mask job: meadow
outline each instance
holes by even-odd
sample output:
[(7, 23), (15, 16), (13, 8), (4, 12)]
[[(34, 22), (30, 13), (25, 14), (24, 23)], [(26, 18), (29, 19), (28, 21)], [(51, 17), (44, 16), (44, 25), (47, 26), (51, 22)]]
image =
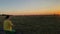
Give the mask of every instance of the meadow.
[[(19, 33), (26, 34), (60, 34), (60, 16), (56, 15), (29, 15), (31, 16), (27, 15), (29, 16), (23, 15), (25, 16), (19, 15), (21, 16), (12, 16), (11, 21), (12, 19), (13, 24), (16, 25), (13, 29), (15, 29), (17, 34), (21, 34)], [(3, 28), (3, 24), (4, 18), (6, 16), (0, 16), (0, 28)], [(0, 32), (2, 34), (1, 31)]]

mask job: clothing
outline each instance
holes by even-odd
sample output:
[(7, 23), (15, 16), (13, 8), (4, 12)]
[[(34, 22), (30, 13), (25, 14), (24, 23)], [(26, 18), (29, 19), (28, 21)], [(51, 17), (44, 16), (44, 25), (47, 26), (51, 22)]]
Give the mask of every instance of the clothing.
[(7, 34), (12, 34), (11, 31), (4, 30), (6, 31), (3, 31)]
[(15, 31), (16, 30), (11, 31), (5, 30), (5, 33), (8, 34), (16, 34)]
[(12, 27), (13, 25), (11, 21), (9, 20), (5, 20), (3, 25), (3, 29), (7, 31), (12, 31)]

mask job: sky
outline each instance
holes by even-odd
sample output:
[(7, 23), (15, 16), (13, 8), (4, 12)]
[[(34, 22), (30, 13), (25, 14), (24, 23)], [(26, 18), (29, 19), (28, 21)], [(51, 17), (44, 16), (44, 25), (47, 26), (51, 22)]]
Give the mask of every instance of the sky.
[(60, 0), (0, 0), (0, 15), (1, 13), (6, 14), (19, 15), (30, 15), (43, 14), (52, 14), (57, 13), (55, 14), (60, 14)]

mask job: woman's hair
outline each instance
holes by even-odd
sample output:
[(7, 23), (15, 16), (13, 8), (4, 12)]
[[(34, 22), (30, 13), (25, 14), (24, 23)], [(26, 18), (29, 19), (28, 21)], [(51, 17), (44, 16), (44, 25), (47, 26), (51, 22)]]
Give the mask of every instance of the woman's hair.
[(11, 16), (8, 15), (4, 18), (7, 19)]

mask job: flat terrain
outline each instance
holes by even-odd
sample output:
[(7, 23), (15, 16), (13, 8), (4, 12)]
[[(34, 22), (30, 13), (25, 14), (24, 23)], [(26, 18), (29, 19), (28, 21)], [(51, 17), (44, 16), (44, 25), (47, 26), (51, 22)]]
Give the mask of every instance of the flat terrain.
[[(15, 29), (17, 34), (21, 34), (19, 33), (26, 34), (60, 34), (60, 16), (54, 15), (31, 15), (29, 16), (12, 16), (11, 21), (12, 19), (13, 24), (16, 25), (14, 28)], [(0, 27), (2, 30), (3, 25), (2, 27), (3, 24), (4, 18), (6, 16), (0, 16)], [(1, 32), (0, 32), (1, 34), (3, 33)]]

